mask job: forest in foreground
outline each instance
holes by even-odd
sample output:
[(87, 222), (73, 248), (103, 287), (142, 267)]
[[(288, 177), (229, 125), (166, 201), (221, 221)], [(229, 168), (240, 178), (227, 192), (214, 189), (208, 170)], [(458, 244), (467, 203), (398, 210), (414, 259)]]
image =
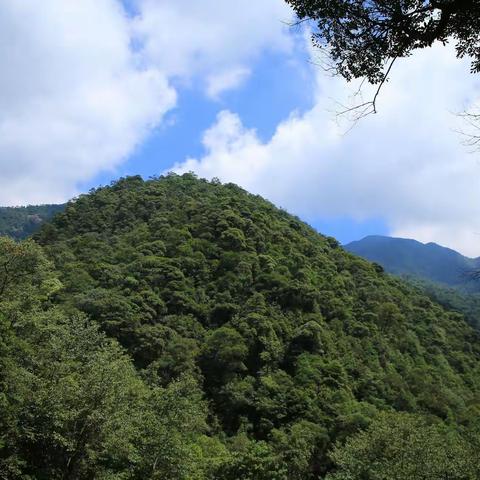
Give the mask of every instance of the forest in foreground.
[(79, 197), (29, 239), (19, 243), (2, 236), (0, 244), (0, 479), (190, 479), (195, 480), (414, 479), (480, 479), (480, 337), (461, 314), (446, 310), (408, 284), (385, 273), (383, 269), (344, 251), (335, 239), (322, 236), (295, 217), (235, 185), (173, 174), (145, 181), (140, 177), (128, 177)]

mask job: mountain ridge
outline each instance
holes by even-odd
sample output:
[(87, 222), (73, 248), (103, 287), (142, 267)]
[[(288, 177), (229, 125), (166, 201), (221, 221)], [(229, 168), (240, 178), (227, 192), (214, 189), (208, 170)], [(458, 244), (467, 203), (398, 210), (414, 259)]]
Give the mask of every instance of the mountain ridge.
[(467, 257), (450, 248), (442, 246), (434, 242), (423, 243), (413, 239), (409, 239), (376, 235), (370, 235), (360, 240), (351, 242), (343, 246), (345, 249), (366, 259), (380, 264), (390, 273), (401, 275), (411, 275), (452, 287), (470, 290), (476, 290), (477, 286), (470, 281), (470, 274), (480, 267), (480, 257), (474, 258)]

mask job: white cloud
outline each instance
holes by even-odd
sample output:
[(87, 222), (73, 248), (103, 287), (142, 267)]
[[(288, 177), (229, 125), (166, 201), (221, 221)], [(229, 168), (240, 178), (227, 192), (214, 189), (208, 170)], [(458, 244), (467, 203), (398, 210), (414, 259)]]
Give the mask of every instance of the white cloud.
[(166, 77), (155, 67), (139, 68), (131, 51), (128, 20), (115, 0), (84, 0), (77, 2), (54, 0), (19, 2), (15, 0), (5, 0), (0, 3), (0, 58), (3, 73), (0, 77), (0, 204), (23, 204), (27, 202), (60, 201), (74, 193), (77, 182), (87, 179), (102, 170), (113, 168), (127, 156), (175, 102), (175, 92), (168, 84)]
[(289, 18), (290, 11), (281, 0), (222, 2), (215, 0), (138, 0), (138, 17), (127, 17), (120, 0), (1, 0), (0, 5), (0, 59), (2, 70), (0, 78), (0, 205), (61, 201), (77, 193), (77, 185), (102, 171), (113, 169), (126, 159), (154, 128), (160, 124), (166, 112), (175, 106), (177, 94), (171, 81), (194, 81), (205, 87), (212, 96), (217, 96), (227, 89), (238, 87), (246, 77), (251, 63), (265, 50), (288, 52), (291, 42), (282, 21)]
[(141, 42), (143, 46), (142, 52), (149, 62), (153, 62), (170, 75), (190, 78), (196, 75), (216, 73), (223, 73), (229, 68), (236, 69), (249, 63), (265, 51), (279, 51), (288, 52), (292, 47), (292, 41), (285, 23), (293, 17), (291, 11), (283, 0), (263, 0), (259, 1), (245, 0), (228, 1), (210, 0), (171, 0), (167, 1), (149, 0), (137, 0), (140, 13), (133, 25), (134, 34)]
[(473, 155), (461, 145), (461, 140), (456, 132), (458, 119), (453, 113), (467, 106), (478, 94), (478, 78), (469, 74), (469, 63), (456, 60), (449, 49), (438, 47), (419, 53), (397, 65), (379, 100), (379, 114), (364, 119), (348, 133), (336, 123), (329, 98), (341, 99), (348, 93), (343, 80), (324, 77), (318, 70), (316, 102), (312, 109), (301, 115), (293, 115), (280, 124), (270, 140), (262, 144), (254, 131), (245, 129), (237, 115), (224, 111), (204, 136), (205, 155), (198, 159), (187, 159), (183, 164), (174, 166), (177, 171), (192, 170), (205, 177), (217, 176), (224, 180), (237, 182), (250, 190), (261, 194), (296, 213), (309, 218), (340, 215), (361, 219), (384, 217), (389, 224), (392, 234), (416, 238), (425, 241), (436, 241), (472, 255), (480, 254), (479, 240), (480, 224), (480, 165), (478, 155)]
[(209, 97), (215, 100), (224, 92), (238, 87), (244, 83), (251, 74), (250, 68), (241, 67), (233, 67), (230, 69), (219, 73), (213, 74), (207, 77), (207, 86), (206, 90)]
[[(283, 22), (290, 18), (290, 11), (282, 0), (223, 2), (216, 0), (137, 0), (138, 17), (128, 18), (118, 0), (42, 0), (2, 0), (0, 10), (0, 204), (61, 201), (76, 193), (78, 183), (119, 165), (163, 118), (164, 114), (175, 105), (177, 93), (171, 83), (192, 82), (214, 99), (245, 81), (259, 56), (268, 51), (292, 53), (292, 39)], [(391, 81), (382, 92), (378, 115), (365, 119), (346, 135), (335, 122), (330, 98), (342, 99), (347, 91), (342, 80), (323, 77), (317, 69), (316, 104), (302, 115), (293, 114), (280, 124), (269, 142), (262, 142), (253, 130), (246, 129), (237, 115), (225, 110), (204, 137), (205, 157), (188, 160), (176, 168), (237, 182), (306, 217), (343, 215), (359, 219), (385, 217), (393, 234), (437, 241), (474, 255), (480, 253), (477, 247), (480, 230), (479, 155), (472, 155), (461, 146), (454, 114), (477, 98), (478, 78), (468, 73), (469, 63), (456, 60), (449, 49), (436, 48), (419, 53), (395, 66)]]

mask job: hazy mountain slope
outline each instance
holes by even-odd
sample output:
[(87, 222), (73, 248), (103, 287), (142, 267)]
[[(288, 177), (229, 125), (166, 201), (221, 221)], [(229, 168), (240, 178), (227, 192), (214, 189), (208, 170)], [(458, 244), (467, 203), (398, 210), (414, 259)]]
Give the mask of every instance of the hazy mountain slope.
[(460, 313), (464, 316), (467, 322), (475, 328), (480, 330), (480, 293), (468, 292), (458, 288), (446, 286), (442, 284), (428, 280), (421, 279), (417, 277), (408, 276), (401, 277), (419, 289), (424, 294), (428, 296), (433, 301), (441, 305), (446, 309)]
[(388, 272), (401, 275), (403, 274), (416, 276), (436, 282), (451, 286), (461, 287), (470, 286), (469, 273), (473, 270), (480, 267), (480, 260), (466, 257), (451, 249), (440, 246), (434, 243), (424, 244), (415, 240), (378, 236), (368, 236), (361, 240), (349, 243), (343, 248), (364, 258), (382, 265)]
[(54, 263), (65, 288), (56, 294), (56, 302), (66, 310), (78, 308), (98, 322), (106, 333), (118, 339), (132, 356), (144, 379), (164, 386), (185, 373), (199, 379), (208, 402), (210, 435), (223, 441), (234, 457), (218, 469), (215, 479), (295, 479), (320, 478), (334, 467), (328, 453), (336, 441), (342, 442), (366, 426), (383, 411), (404, 411), (414, 413), (434, 423), (444, 421), (448, 428), (460, 433), (475, 423), (480, 406), (480, 344), (478, 336), (458, 314), (445, 311), (408, 284), (384, 274), (378, 267), (343, 250), (334, 239), (324, 237), (296, 218), (232, 184), (223, 185), (196, 179), (193, 175), (171, 176), (145, 182), (139, 177), (127, 178), (78, 198), (35, 235)]
[(18, 240), (25, 238), (37, 231), (43, 223), (65, 208), (65, 205), (39, 205), (37, 206), (11, 207), (0, 207), (0, 236), (8, 236)]

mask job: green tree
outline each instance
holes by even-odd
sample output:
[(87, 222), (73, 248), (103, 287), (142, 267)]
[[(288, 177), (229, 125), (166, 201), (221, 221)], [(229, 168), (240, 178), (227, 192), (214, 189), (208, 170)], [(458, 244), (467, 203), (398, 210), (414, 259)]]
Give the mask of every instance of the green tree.
[(347, 439), (345, 445), (337, 445), (331, 455), (336, 467), (337, 472), (327, 476), (327, 480), (403, 480), (407, 479), (430, 480), (472, 480), (480, 478), (480, 457), (477, 449), (458, 434), (440, 423), (428, 421), (425, 417), (403, 413), (390, 413), (381, 415), (374, 420), (367, 429)]
[(287, 467), (280, 457), (267, 442), (261, 441), (257, 442), (248, 440), (241, 435), (236, 441), (235, 450), (229, 462), (222, 466), (216, 477), (219, 480), (289, 480)]
[(14, 423), (10, 425), (2, 454), (6, 466), (14, 472), (14, 465), (22, 474), (52, 479), (75, 478), (85, 478), (124, 468), (134, 450), (133, 441), (137, 420), (142, 411), (142, 399), (146, 394), (145, 388), (137, 376), (130, 361), (116, 343), (98, 332), (98, 328), (82, 315), (67, 317), (59, 310), (50, 310), (44, 313), (36, 312), (34, 318), (24, 320), (24, 333), (28, 330), (27, 347), (15, 361), (7, 373), (6, 390), (15, 413)]
[(371, 111), (376, 112), (376, 95), (387, 79), (394, 61), (399, 58), (411, 56), (416, 50), (429, 47), (436, 42), (444, 44), (451, 42), (455, 43), (457, 57), (469, 56), (472, 60), (472, 72), (480, 72), (480, 2), (476, 0), (368, 0), (285, 0), (291, 5), (298, 16), (299, 22), (310, 21), (315, 25), (313, 40), (315, 45), (326, 51), (331, 61), (327, 68), (349, 80), (356, 78), (366, 78), (371, 84), (379, 84), (379, 88), (373, 100), (357, 107), (371, 107)]
[[(36, 236), (65, 286), (44, 301), (36, 300), (40, 312), (48, 311), (53, 302), (67, 318), (78, 316), (77, 307), (108, 336), (114, 337), (131, 357), (136, 368), (134, 382), (140, 381), (139, 407), (134, 401), (125, 439), (128, 448), (109, 449), (104, 452), (119, 451), (119, 457), (108, 457), (111, 475), (147, 477), (210, 479), (230, 471), (231, 478), (275, 475), (289, 478), (322, 478), (333, 469), (328, 453), (336, 442), (344, 443), (368, 426), (378, 412), (398, 410), (425, 415), (437, 422), (442, 421), (455, 433), (474, 425), (480, 408), (480, 346), (477, 333), (459, 316), (443, 309), (409, 285), (384, 273), (381, 269), (344, 251), (334, 239), (324, 237), (296, 218), (234, 185), (200, 180), (190, 175), (171, 175), (147, 181), (136, 178), (122, 180), (78, 198)], [(12, 346), (27, 341), (27, 349), (38, 349), (16, 322), (3, 342), (11, 353), (22, 347)], [(8, 355), (16, 361), (27, 355)]]
[(348, 0), (286, 0), (294, 9), (300, 20), (314, 20), (317, 30), (312, 36), (319, 47), (330, 46), (330, 54), (338, 73), (347, 79), (365, 77), (372, 83), (384, 81), (384, 67), (389, 60), (411, 55), (413, 51), (431, 46), (436, 41), (446, 44), (450, 39), (456, 43), (457, 56), (462, 57), (467, 55), (472, 57), (472, 71), (476, 72), (480, 70), (479, 38), (480, 24), (480, 3), (476, 0), (408, 0), (394, 0), (386, 2), (381, 0), (366, 1)]
[(34, 304), (46, 299), (50, 295), (59, 289), (61, 285), (53, 271), (53, 265), (46, 257), (40, 247), (30, 239), (19, 244), (7, 237), (0, 237), (0, 299), (2, 311), (6, 314), (9, 310), (30, 309)]
[(133, 470), (133, 479), (189, 480), (203, 477), (204, 473), (210, 469), (209, 459), (216, 456), (216, 450), (222, 450), (221, 446), (216, 444), (212, 452), (207, 450), (203, 433), (207, 431), (206, 419), (207, 411), (207, 406), (202, 397), (202, 392), (195, 380), (188, 376), (182, 376), (165, 388), (155, 387), (150, 390), (142, 415), (139, 433), (136, 443), (136, 460)]
[(52, 306), (50, 296), (61, 287), (52, 268), (38, 245), (31, 241), (18, 244), (8, 239), (0, 239), (1, 284), (0, 311), (0, 479), (24, 479), (140, 479), (149, 478), (202, 480), (211, 469), (210, 458), (222, 463), (225, 450), (219, 442), (205, 442), (206, 424), (206, 405), (196, 381), (186, 376), (164, 388), (157, 386), (154, 371), (147, 384), (134, 368), (131, 359), (115, 340), (107, 337), (87, 316), (69, 307), (68, 312), (58, 306)]

